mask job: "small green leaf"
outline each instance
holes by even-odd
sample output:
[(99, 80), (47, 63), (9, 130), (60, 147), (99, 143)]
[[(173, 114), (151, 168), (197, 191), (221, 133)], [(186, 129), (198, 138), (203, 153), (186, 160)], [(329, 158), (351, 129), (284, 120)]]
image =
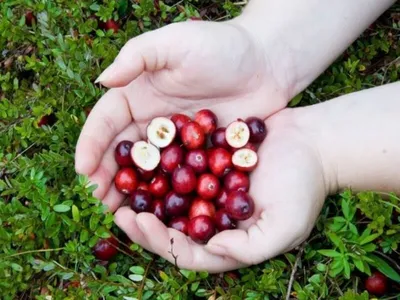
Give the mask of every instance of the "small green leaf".
[(372, 234), (366, 237), (362, 240), (360, 241), (360, 245), (363, 245), (371, 242), (376, 239), (376, 238), (380, 236), (380, 234), (378, 233), (374, 233), (376, 234)]
[(46, 264), (43, 268), (44, 271), (49, 271), (54, 269), (55, 268), (55, 264), (51, 262), (51, 263)]
[(62, 204), (57, 204), (59, 205), (56, 205), (53, 207), (54, 211), (59, 212), (68, 212), (70, 209), (70, 207), (66, 205)]
[(400, 283), (400, 275), (384, 260), (376, 255), (372, 254), (370, 254), (367, 256), (373, 260), (370, 264), (380, 271), (382, 273), (394, 281)]
[(326, 249), (328, 250), (318, 250), (319, 253), (325, 256), (330, 257), (340, 257), (341, 255), (342, 254), (336, 251), (331, 249)]
[(87, 241), (89, 236), (89, 234), (87, 230), (85, 229), (81, 231), (80, 236), (80, 242), (83, 243)]
[(129, 269), (132, 273), (140, 275), (143, 275), (145, 271), (143, 267), (139, 266), (134, 266)]
[(293, 107), (298, 105), (301, 101), (303, 96), (303, 94), (301, 93), (297, 95), (293, 98), (292, 99), (289, 103), (289, 107)]
[(22, 266), (19, 266), (21, 265), (15, 263), (11, 263), (11, 268), (16, 271), (18, 272), (22, 272), (23, 270)]
[(72, 208), (72, 216), (74, 221), (78, 223), (80, 220), (80, 213), (78, 207), (75, 205), (73, 205)]
[(132, 274), (130, 276), (129, 274), (129, 279), (131, 279), (133, 281), (138, 282), (143, 280), (143, 276), (142, 275)]

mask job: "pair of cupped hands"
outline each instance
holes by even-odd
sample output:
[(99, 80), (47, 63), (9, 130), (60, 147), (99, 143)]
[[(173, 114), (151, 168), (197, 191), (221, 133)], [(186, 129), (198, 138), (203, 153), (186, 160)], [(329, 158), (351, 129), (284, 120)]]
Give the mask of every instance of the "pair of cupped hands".
[[(291, 70), (285, 69), (285, 58), (274, 54), (259, 43), (253, 35), (241, 26), (230, 22), (218, 23), (197, 21), (169, 25), (157, 30), (143, 34), (127, 42), (114, 61), (96, 81), (111, 89), (94, 106), (83, 128), (76, 149), (76, 172), (89, 176), (91, 183), (99, 185), (93, 194), (104, 202), (115, 215), (115, 222), (132, 241), (175, 264), (175, 259), (170, 252), (173, 237), (173, 251), (178, 267), (193, 270), (205, 270), (213, 273), (226, 271), (260, 263), (296, 247), (308, 237), (318, 216), (327, 193), (322, 164), (317, 147), (307, 131), (296, 125), (297, 109), (284, 108), (294, 95), (286, 76)], [(251, 218), (238, 224), (238, 229), (218, 233), (205, 245), (196, 244), (181, 232), (168, 228), (153, 215), (146, 213), (137, 214), (124, 204), (124, 197), (114, 188), (113, 179), (118, 167), (114, 159), (114, 149), (118, 142), (125, 139), (134, 141), (145, 138), (145, 126), (152, 118), (180, 113), (191, 115), (203, 108), (211, 109), (219, 117), (219, 125), (225, 126), (237, 118), (256, 116), (264, 119), (269, 133), (259, 149), (259, 165), (252, 174), (250, 193), (255, 201), (255, 213)]]

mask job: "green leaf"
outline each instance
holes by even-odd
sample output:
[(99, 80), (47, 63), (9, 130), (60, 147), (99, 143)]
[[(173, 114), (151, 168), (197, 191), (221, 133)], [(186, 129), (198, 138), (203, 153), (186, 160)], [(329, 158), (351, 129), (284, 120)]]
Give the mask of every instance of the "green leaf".
[(143, 275), (145, 271), (143, 267), (139, 266), (134, 266), (129, 269), (132, 273), (140, 275)]
[(372, 259), (374, 261), (369, 263), (389, 278), (396, 282), (400, 283), (400, 275), (384, 260), (378, 256), (373, 254), (369, 254), (368, 257)]
[(134, 274), (130, 274), (129, 276), (129, 280), (130, 279), (133, 281), (138, 282), (143, 280), (143, 276), (142, 275)]
[(75, 205), (73, 205), (72, 208), (72, 216), (74, 221), (78, 223), (80, 220), (80, 213), (78, 207)]
[(364, 265), (363, 261), (362, 261), (359, 259), (353, 259), (353, 262), (356, 268), (362, 272), (364, 272), (365, 268), (364, 270)]
[(335, 245), (335, 246), (339, 248), (339, 250), (343, 253), (345, 252), (345, 248), (343, 243), (337, 234), (331, 232), (327, 234), (330, 239)]
[(340, 257), (342, 254), (336, 251), (331, 249), (326, 249), (328, 250), (320, 250), (316, 251), (323, 255), (329, 257)]
[(376, 239), (376, 238), (380, 236), (380, 234), (378, 233), (374, 233), (376, 234), (372, 234), (364, 238), (364, 239), (360, 241), (360, 245), (364, 245), (371, 242)]
[(80, 236), (80, 242), (83, 243), (87, 241), (89, 237), (89, 234), (87, 230), (85, 229), (81, 231)]
[(66, 205), (62, 204), (57, 204), (59, 205), (56, 205), (53, 207), (54, 211), (59, 212), (68, 212), (70, 209), (70, 207)]
[(54, 269), (55, 268), (55, 264), (51, 262), (51, 263), (46, 264), (43, 268), (44, 271), (49, 271)]
[(18, 265), (20, 264), (15, 263), (11, 263), (11, 268), (16, 271), (18, 272), (22, 272), (23, 270), (22, 266)]

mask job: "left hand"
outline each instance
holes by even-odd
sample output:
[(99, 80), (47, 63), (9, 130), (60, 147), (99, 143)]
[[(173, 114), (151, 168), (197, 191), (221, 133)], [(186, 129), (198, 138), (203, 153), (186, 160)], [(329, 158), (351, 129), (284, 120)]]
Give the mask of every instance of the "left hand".
[(311, 231), (319, 214), (326, 196), (328, 183), (324, 179), (326, 178), (318, 151), (307, 133), (296, 125), (296, 109), (286, 109), (276, 114), (266, 121), (268, 132), (267, 137), (259, 149), (259, 165), (251, 175), (251, 186), (249, 191), (255, 202), (255, 212), (252, 218), (238, 224), (238, 229), (219, 233), (210, 240), (206, 246), (197, 244), (180, 232), (168, 228), (153, 215), (148, 213), (137, 214), (128, 207), (122, 207), (115, 213), (115, 222), (129, 237), (134, 242), (174, 263), (174, 259), (169, 252), (171, 248), (170, 239), (174, 238), (173, 251), (177, 259), (177, 267), (193, 270), (205, 270), (211, 272), (222, 272), (259, 263), (292, 249), (305, 240)]

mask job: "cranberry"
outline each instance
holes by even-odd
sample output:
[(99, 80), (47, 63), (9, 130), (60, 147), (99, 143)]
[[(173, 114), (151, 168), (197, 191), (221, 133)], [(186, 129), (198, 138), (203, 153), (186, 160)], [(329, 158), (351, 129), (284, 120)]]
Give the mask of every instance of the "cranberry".
[(219, 210), (215, 213), (214, 220), (216, 226), (219, 231), (222, 231), (236, 228), (236, 224), (235, 223), (229, 216), (225, 209), (220, 209), (222, 210)]
[(180, 133), (182, 129), (182, 128), (185, 124), (190, 122), (192, 120), (187, 115), (183, 114), (175, 114), (171, 116), (171, 119), (174, 123), (176, 127), (178, 132)]
[(171, 145), (164, 149), (161, 154), (161, 160), (160, 162), (162, 170), (168, 173), (172, 173), (180, 164), (182, 164), (184, 157), (184, 152), (182, 148), (179, 145), (175, 144), (171, 144)]
[(143, 190), (148, 191), (149, 189), (149, 187), (147, 183), (145, 182), (140, 182), (137, 188), (139, 190)]
[(122, 167), (127, 167), (133, 165), (133, 163), (130, 152), (133, 145), (133, 142), (124, 140), (124, 141), (119, 142), (115, 149), (115, 159), (118, 165)]
[(41, 116), (43, 117), (39, 120), (38, 125), (39, 127), (46, 126), (46, 125), (51, 126), (55, 124), (57, 120), (56, 116), (52, 112), (52, 114)]
[(253, 152), (257, 152), (257, 147), (254, 143), (248, 142), (243, 148), (249, 149), (255, 151)]
[(250, 132), (250, 142), (256, 143), (260, 143), (266, 138), (267, 132), (266, 126), (264, 122), (264, 121), (259, 118), (255, 117), (251, 117), (246, 119), (246, 124), (248, 125)]
[(195, 174), (193, 170), (190, 166), (182, 166), (175, 169), (172, 175), (172, 184), (173, 188), (177, 193), (182, 194), (188, 194), (195, 190), (196, 186), (196, 178)]
[(220, 184), (219, 180), (215, 175), (211, 174), (203, 174), (198, 178), (197, 185), (197, 194), (204, 199), (209, 200), (213, 199), (213, 198), (217, 197), (218, 194), (220, 189)]
[(188, 234), (188, 226), (189, 220), (187, 217), (183, 216), (174, 218), (169, 222), (168, 227), (172, 228), (176, 230), (180, 231), (186, 235)]
[(195, 114), (195, 122), (196, 122), (202, 127), (205, 134), (210, 134), (215, 131), (217, 126), (218, 120), (217, 116), (210, 110), (208, 109), (204, 109), (199, 111)]
[(133, 211), (137, 213), (144, 212), (149, 212), (151, 209), (152, 202), (152, 198), (151, 194), (147, 191), (143, 190), (135, 190), (137, 191), (133, 192), (130, 198), (130, 205)]
[(381, 296), (385, 294), (387, 290), (387, 279), (382, 273), (378, 272), (374, 272), (370, 277), (368, 277), (365, 283), (365, 286), (368, 292), (372, 294), (377, 296)]
[(190, 122), (185, 124), (182, 128), (181, 133), (181, 139), (185, 147), (190, 150), (197, 149), (203, 147), (206, 141), (204, 132), (202, 128), (198, 123), (194, 122)]
[(124, 194), (130, 194), (134, 192), (137, 188), (139, 181), (138, 182), (138, 177), (134, 169), (130, 168), (121, 168), (117, 173), (115, 177), (115, 183), (116, 189), (120, 192)]
[(212, 144), (216, 147), (223, 148), (229, 150), (233, 149), (232, 148), (227, 142), (226, 140), (225, 133), (226, 128), (225, 127), (221, 127), (214, 131), (211, 136), (211, 140)]
[(115, 238), (115, 237), (112, 236), (106, 239), (100, 239), (96, 244), (93, 249), (93, 253), (96, 257), (97, 258), (101, 260), (107, 261), (111, 259), (118, 253), (118, 249), (119, 243)]
[(165, 216), (165, 209), (164, 202), (161, 200), (155, 200), (152, 204), (150, 211), (152, 213), (160, 220), (163, 222), (164, 222), (166, 217)]
[(215, 231), (215, 226), (211, 217), (205, 215), (201, 215), (189, 220), (188, 229), (188, 234), (194, 242), (201, 244), (203, 244), (207, 243), (210, 238), (215, 235), (216, 229)]
[(221, 189), (215, 201), (216, 206), (219, 208), (225, 208), (226, 201), (228, 194), (225, 189)]
[(111, 30), (115, 33), (119, 30), (119, 26), (117, 22), (112, 19), (110, 19), (106, 21), (103, 26), (106, 31)]
[(168, 192), (169, 192), (170, 188), (169, 182), (167, 176), (163, 174), (157, 174), (152, 180), (149, 185), (149, 192), (154, 196), (160, 198), (164, 197)]
[(225, 176), (224, 181), (224, 185), (225, 189), (229, 192), (231, 191), (235, 191), (239, 190), (247, 192), (249, 190), (250, 182), (249, 177), (246, 173), (235, 170), (232, 170)]
[(141, 180), (146, 181), (146, 182), (151, 180), (154, 176), (155, 172), (154, 170), (148, 171), (142, 169), (138, 167), (137, 170), (138, 173)]
[(36, 23), (36, 16), (34, 15), (32, 11), (28, 11), (27, 13), (26, 11), (25, 18), (25, 24), (28, 26), (32, 26), (33, 23)]
[(225, 206), (226, 211), (231, 218), (235, 220), (245, 220), (251, 217), (254, 212), (254, 202), (252, 198), (246, 192), (242, 191), (231, 191), (228, 195)]
[(193, 168), (193, 169), (197, 174), (202, 173), (203, 173), (207, 170), (208, 166), (208, 162), (207, 155), (206, 151), (203, 149), (196, 149), (189, 151), (186, 155), (185, 160), (185, 164)]
[(232, 168), (233, 167), (231, 159), (232, 159), (232, 154), (227, 150), (223, 148), (215, 148), (215, 149), (209, 152), (208, 163), (210, 169), (212, 173), (218, 177), (221, 177), (227, 174)]
[(200, 215), (206, 215), (210, 217), (214, 217), (216, 209), (212, 202), (199, 198), (196, 198), (192, 203), (190, 208), (189, 211), (189, 219), (192, 219)]
[(173, 191), (170, 191), (165, 198), (165, 211), (167, 216), (181, 216), (186, 214), (190, 206), (190, 200), (188, 196), (186, 195), (180, 195)]

